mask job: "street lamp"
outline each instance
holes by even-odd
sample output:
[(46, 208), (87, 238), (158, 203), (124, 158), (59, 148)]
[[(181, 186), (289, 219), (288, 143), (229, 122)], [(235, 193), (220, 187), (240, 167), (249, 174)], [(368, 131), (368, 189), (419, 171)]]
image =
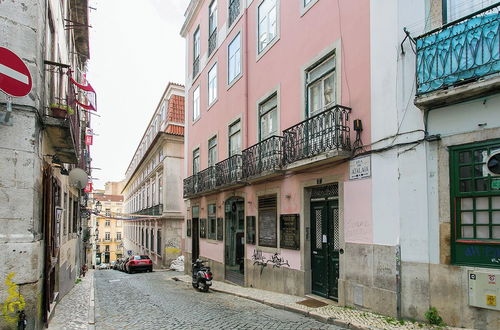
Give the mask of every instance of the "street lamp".
[(100, 213), (102, 209), (102, 205), (100, 201), (97, 201), (97, 202), (95, 206), (95, 210), (94, 210), (96, 214), (99, 214)]

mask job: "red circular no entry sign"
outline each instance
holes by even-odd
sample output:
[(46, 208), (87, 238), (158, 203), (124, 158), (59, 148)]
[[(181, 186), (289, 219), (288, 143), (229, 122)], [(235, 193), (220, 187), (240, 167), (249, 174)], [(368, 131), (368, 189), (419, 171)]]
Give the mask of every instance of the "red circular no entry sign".
[(0, 89), (11, 96), (20, 97), (27, 95), (31, 91), (32, 85), (32, 79), (28, 68), (22, 60), (14, 53), (8, 49), (0, 46)]

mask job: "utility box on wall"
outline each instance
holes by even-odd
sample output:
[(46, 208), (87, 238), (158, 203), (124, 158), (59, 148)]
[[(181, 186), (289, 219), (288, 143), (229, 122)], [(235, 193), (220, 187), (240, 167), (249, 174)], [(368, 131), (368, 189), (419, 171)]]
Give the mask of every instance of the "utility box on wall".
[(470, 271), (469, 271), (468, 275), (469, 287), (469, 305), (477, 307), (496, 310), (500, 310), (500, 272)]

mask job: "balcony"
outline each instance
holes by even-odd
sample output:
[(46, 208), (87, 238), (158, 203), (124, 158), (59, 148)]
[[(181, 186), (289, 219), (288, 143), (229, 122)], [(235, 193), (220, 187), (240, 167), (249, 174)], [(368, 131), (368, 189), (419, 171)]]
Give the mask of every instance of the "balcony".
[(308, 167), (336, 161), (351, 157), (351, 149), (349, 119), (350, 108), (339, 105), (335, 105), (328, 108), (324, 111), (305, 120), (283, 131), (283, 136), (272, 136), (244, 150), (241, 155), (235, 155), (184, 180), (184, 198), (190, 198), (204, 194), (236, 186), (259, 181), (283, 174), (285, 170), (296, 170)]
[(228, 158), (194, 175), (184, 179), (184, 197), (193, 197), (219, 189), (227, 188), (234, 185), (238, 185), (242, 184), (242, 155), (238, 154)]
[(215, 49), (217, 46), (217, 29), (214, 29), (211, 33), (208, 40), (208, 55), (212, 54), (212, 53)]
[(157, 204), (157, 205), (135, 212), (132, 214), (141, 215), (162, 215), (163, 211), (163, 205), (161, 204)]
[(336, 105), (326, 109), (326, 110), (303, 121), (283, 131), (283, 144), (284, 148), (283, 161), (284, 165), (287, 165), (287, 169), (296, 169), (329, 161), (334, 161), (349, 157), (351, 148), (350, 141), (350, 128), (348, 124), (350, 108), (338, 105)]
[(242, 178), (249, 181), (266, 179), (274, 175), (280, 174), (283, 160), (283, 137), (279, 136), (272, 136), (246, 149), (242, 153), (242, 161), (244, 165), (242, 171)]
[(230, 186), (242, 184), (242, 154), (236, 154), (220, 162), (215, 165), (216, 169), (216, 187), (226, 188)]
[(500, 4), (497, 3), (482, 10), (445, 25), (416, 38), (416, 44), (417, 58), (416, 62), (417, 82), (417, 96), (414, 103), (422, 109), (438, 107), (497, 92), (500, 86), (499, 71), (500, 73), (499, 12)]
[(200, 58), (199, 56), (195, 58), (193, 62), (193, 79), (197, 76), (199, 72), (200, 62)]
[(240, 13), (240, 0), (230, 0), (229, 7), (229, 18), (228, 25), (231, 26), (239, 15)]
[(74, 109), (74, 114), (67, 114), (63, 116), (56, 115), (55, 110), (49, 108), (49, 112), (43, 119), (45, 130), (54, 148), (56, 154), (63, 163), (78, 164), (81, 156), (81, 138), (80, 134), (81, 130), (80, 125), (80, 112), (78, 109)]

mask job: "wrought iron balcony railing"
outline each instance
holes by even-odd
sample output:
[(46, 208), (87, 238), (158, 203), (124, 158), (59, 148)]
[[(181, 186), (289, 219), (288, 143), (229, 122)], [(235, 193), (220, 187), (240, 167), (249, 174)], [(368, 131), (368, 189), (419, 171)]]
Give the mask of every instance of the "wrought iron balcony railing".
[(193, 80), (199, 72), (200, 57), (198, 55), (198, 57), (194, 59), (193, 64)]
[(229, 7), (229, 26), (231, 26), (238, 16), (240, 12), (240, 0), (230, 0)]
[(212, 54), (212, 53), (215, 49), (217, 45), (217, 29), (214, 29), (211, 33), (208, 40), (208, 55)]
[(351, 149), (350, 142), (350, 129), (348, 125), (349, 115), (351, 109), (340, 105), (336, 105), (326, 109), (326, 110), (303, 121), (283, 131), (284, 151), (283, 159), (285, 166), (299, 160), (315, 156), (324, 152), (336, 150), (342, 150), (346, 151)]
[(162, 215), (163, 209), (163, 205), (161, 204), (157, 204), (157, 205), (147, 208), (141, 210), (133, 213), (133, 214), (142, 215)]
[(216, 185), (216, 171), (214, 166), (210, 166), (204, 170), (197, 173), (197, 181), (196, 179), (197, 187), (196, 186), (195, 189), (196, 193), (199, 193), (215, 189)]
[(246, 149), (242, 153), (242, 161), (244, 165), (242, 171), (242, 178), (247, 179), (245, 178), (255, 177), (267, 172), (279, 170), (282, 166), (283, 146), (283, 137), (279, 136), (272, 136)]
[(188, 177), (183, 180), (183, 196), (186, 197), (191, 196), (195, 194), (194, 190), (194, 186), (196, 175), (195, 175)]
[(220, 162), (215, 165), (216, 169), (216, 186), (219, 187), (229, 185), (236, 183), (241, 182), (242, 176), (242, 154), (238, 154), (230, 157)]
[(417, 80), (417, 95), (426, 93), (494, 74), (500, 72), (500, 54), (499, 31), (500, 15), (499, 10), (500, 4), (497, 3), (482, 10), (445, 25), (416, 38), (417, 58), (416, 62)]

